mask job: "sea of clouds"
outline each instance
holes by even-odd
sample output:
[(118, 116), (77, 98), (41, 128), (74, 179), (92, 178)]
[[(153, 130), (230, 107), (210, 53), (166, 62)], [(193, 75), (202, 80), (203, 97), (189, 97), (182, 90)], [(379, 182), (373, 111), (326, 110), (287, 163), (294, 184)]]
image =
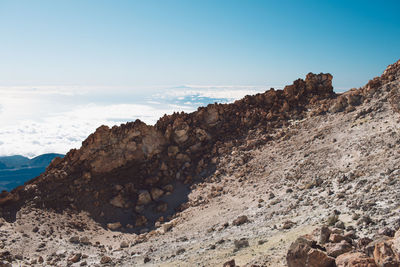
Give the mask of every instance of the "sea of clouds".
[(206, 86), (186, 85), (188, 86), (172, 87), (159, 89), (139, 90), (132, 90), (125, 88), (42, 87), (37, 88), (15, 87), (0, 88), (0, 156), (11, 155), (21, 155), (32, 157), (46, 153), (66, 153), (71, 149), (80, 147), (83, 140), (98, 127), (102, 125), (114, 126), (139, 119), (149, 124), (154, 124), (161, 116), (178, 111), (192, 112), (201, 106), (216, 102), (221, 103), (229, 103), (248, 95), (263, 92), (269, 88), (261, 86)]

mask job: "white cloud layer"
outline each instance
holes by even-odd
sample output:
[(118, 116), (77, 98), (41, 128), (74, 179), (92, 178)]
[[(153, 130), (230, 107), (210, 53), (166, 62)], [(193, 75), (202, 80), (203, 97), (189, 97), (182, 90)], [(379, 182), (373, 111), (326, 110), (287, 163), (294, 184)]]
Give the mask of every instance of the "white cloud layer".
[(149, 124), (154, 124), (161, 116), (178, 111), (192, 112), (200, 106), (215, 102), (231, 102), (246, 95), (266, 91), (266, 87), (201, 86), (195, 85), (164, 89), (158, 92), (151, 92), (147, 94), (135, 94), (128, 91), (114, 91), (106, 90), (100, 91), (76, 89), (77, 90), (44, 88), (35, 89), (23, 88), (0, 88), (1, 101), (0, 106), (0, 155), (22, 155), (33, 157), (45, 153), (66, 153), (71, 149), (80, 147), (82, 141), (100, 125), (106, 125), (111, 126), (139, 119)]

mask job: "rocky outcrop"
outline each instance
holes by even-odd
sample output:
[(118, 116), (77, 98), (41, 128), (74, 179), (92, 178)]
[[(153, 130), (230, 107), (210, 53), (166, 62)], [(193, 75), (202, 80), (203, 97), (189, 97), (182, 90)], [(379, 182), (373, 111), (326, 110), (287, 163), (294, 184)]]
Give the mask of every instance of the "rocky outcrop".
[[(296, 81), (282, 91), (271, 90), (263, 94), (247, 97), (230, 105), (210, 105), (190, 114), (181, 113), (163, 117), (155, 126), (148, 126), (138, 121), (114, 128), (102, 127), (85, 142), (81, 149), (72, 151), (65, 159), (55, 159), (44, 175), (11, 192), (2, 192), (1, 213), (9, 222), (0, 217), (0, 263), (29, 266), (89, 265), (120, 265), (223, 266), (286, 266), (285, 256), (289, 266), (398, 266), (399, 242), (396, 232), (400, 225), (398, 214), (399, 192), (399, 152), (398, 116), (391, 102), (398, 80), (385, 82), (370, 95), (364, 94), (360, 88), (337, 96), (331, 92), (331, 75), (309, 75), (306, 79)], [(311, 235), (301, 237), (290, 246), (294, 236), (301, 235), (323, 222), (327, 225)], [(335, 114), (331, 109), (338, 101), (345, 103)]]
[(343, 112), (341, 111), (349, 112), (354, 111), (356, 106), (359, 106), (362, 102), (370, 99), (376, 94), (380, 94), (385, 91), (390, 92), (389, 96), (389, 100), (392, 105), (393, 109), (399, 112), (400, 110), (400, 90), (398, 85), (400, 78), (400, 60), (395, 63), (391, 65), (389, 65), (382, 75), (371, 80), (363, 87), (359, 89), (354, 88), (338, 96), (336, 100), (330, 105), (329, 111), (332, 113)]
[[(153, 224), (158, 217), (167, 216), (166, 211), (170, 210), (170, 216), (176, 206), (169, 206), (168, 197), (173, 189), (165, 194), (165, 187), (174, 188), (174, 184), (188, 185), (205, 177), (213, 172), (216, 156), (229, 152), (231, 147), (244, 142), (247, 133), (253, 129), (267, 133), (288, 123), (288, 120), (303, 118), (310, 107), (314, 105), (319, 106), (335, 97), (332, 86), (332, 76), (328, 74), (315, 74), (309, 73), (305, 80), (299, 79), (282, 90), (270, 90), (264, 93), (246, 97), (232, 104), (215, 104), (200, 108), (195, 112), (189, 114), (183, 113), (162, 116), (155, 126), (149, 126), (139, 120), (111, 128), (101, 126), (83, 142), (82, 147), (77, 150), (73, 149), (62, 159), (55, 159), (44, 174), (9, 193), (3, 192), (0, 196), (0, 204), (2, 215), (11, 221), (13, 212), (22, 204), (28, 202), (36, 206), (57, 210), (71, 209), (89, 211), (95, 219), (105, 224), (119, 222), (123, 225), (139, 225), (143, 227)], [(258, 140), (262, 143), (270, 140)], [(149, 215), (149, 209), (155, 212)]]
[[(274, 135), (277, 130), (293, 121), (302, 119), (307, 116), (320, 115), (329, 112), (351, 111), (354, 106), (361, 104), (369, 95), (373, 95), (382, 84), (390, 89), (390, 83), (399, 78), (399, 61), (387, 69), (381, 77), (369, 82), (365, 87), (337, 96), (333, 91), (331, 74), (308, 74), (305, 79), (299, 79), (282, 90), (270, 89), (264, 93), (246, 97), (231, 104), (214, 104), (203, 107), (192, 113), (176, 113), (162, 117), (154, 126), (149, 126), (139, 120), (110, 128), (102, 125), (83, 142), (81, 148), (71, 150), (63, 159), (57, 158), (52, 161), (45, 173), (10, 192), (1, 192), (0, 197), (0, 215), (9, 221), (15, 220), (15, 212), (24, 204), (57, 211), (63, 211), (67, 209), (78, 211), (88, 211), (94, 219), (105, 226), (110, 223), (121, 223), (119, 229), (136, 231), (153, 227), (155, 223), (171, 219), (174, 213), (185, 208), (184, 203), (191, 184), (201, 181), (214, 172), (219, 157), (230, 152), (232, 148), (244, 144), (250, 149), (268, 142), (276, 138), (282, 138), (285, 133)], [(248, 139), (253, 130), (263, 134), (264, 138), (250, 141)], [(399, 102), (393, 99), (394, 106)], [(394, 93), (392, 99), (398, 96)]]
[(395, 266), (400, 266), (400, 228), (394, 237), (382, 236), (378, 236), (375, 241), (361, 238), (357, 241), (357, 237), (353, 232), (345, 233), (342, 229), (330, 228), (323, 226), (318, 234), (301, 236), (296, 241), (291, 244), (287, 254), (287, 263), (289, 267), (333, 266), (344, 267), (349, 267), (364, 266), (368, 267)]

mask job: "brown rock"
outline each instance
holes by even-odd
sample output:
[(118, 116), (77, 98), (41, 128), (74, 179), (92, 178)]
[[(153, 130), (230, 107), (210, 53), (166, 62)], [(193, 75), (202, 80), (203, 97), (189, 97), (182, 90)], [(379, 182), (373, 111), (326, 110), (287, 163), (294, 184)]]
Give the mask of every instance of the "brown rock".
[(236, 267), (236, 264), (234, 259), (233, 259), (229, 261), (228, 261), (223, 264), (223, 267)]
[(343, 240), (339, 243), (329, 243), (325, 245), (326, 249), (326, 251), (329, 256), (336, 257), (347, 252), (349, 252), (353, 249), (351, 245), (347, 241)]
[(113, 260), (108, 256), (103, 256), (101, 259), (100, 263), (102, 264), (106, 264), (111, 262)]
[(386, 227), (383, 228), (378, 231), (379, 236), (380, 235), (382, 235), (390, 237), (394, 237), (395, 233), (395, 231), (393, 229)]
[(318, 249), (315, 249), (311, 248), (308, 252), (307, 254), (308, 258), (308, 266), (312, 267), (313, 266), (317, 267), (316, 266), (320, 267), (324, 266), (325, 267), (331, 266), (333, 267), (335, 263), (335, 259), (334, 258), (329, 256), (324, 252)]
[(72, 262), (73, 263), (79, 262), (81, 258), (81, 253), (78, 253), (68, 259), (68, 261)]
[(168, 156), (170, 157), (174, 157), (178, 152), (179, 154), (179, 147), (177, 146), (169, 146), (168, 149)]
[(373, 241), (373, 240), (367, 237), (362, 237), (364, 238), (360, 238), (357, 242), (357, 245), (358, 249), (364, 250), (365, 247)]
[(352, 253), (345, 253), (341, 255), (339, 255), (336, 259), (336, 266), (339, 267), (378, 267), (375, 263), (374, 259), (368, 257), (366, 254), (358, 252), (354, 252)]
[(188, 138), (189, 125), (185, 122), (182, 122), (177, 120), (174, 122), (173, 129), (173, 138), (176, 143), (180, 144), (185, 142)]
[(374, 259), (378, 266), (387, 267), (398, 267), (400, 266), (400, 262), (396, 260), (396, 256), (391, 247), (392, 243), (390, 241), (386, 241), (376, 244), (375, 247), (373, 255), (374, 255)]
[(382, 236), (374, 240), (367, 245), (365, 247), (364, 251), (368, 256), (373, 257), (374, 255), (375, 246), (380, 243), (385, 242), (392, 240), (390, 237), (384, 236)]
[(164, 191), (158, 188), (152, 188), (151, 191), (151, 196), (153, 200), (158, 200), (164, 193)]
[(234, 242), (235, 250), (239, 250), (241, 249), (249, 246), (249, 243), (247, 239), (243, 238), (239, 240), (234, 240)]
[(119, 194), (110, 201), (110, 204), (114, 206), (119, 208), (123, 208), (125, 204), (125, 201), (121, 195)]
[(145, 226), (147, 222), (147, 218), (145, 216), (141, 215), (137, 217), (135, 224), (136, 227), (140, 227)]
[(328, 226), (322, 226), (320, 230), (320, 235), (319, 242), (320, 244), (324, 244), (329, 241), (329, 236), (330, 238), (331, 231)]
[(69, 242), (76, 244), (77, 244), (81, 241), (80, 240), (78, 236), (73, 236), (69, 238)]
[(165, 233), (171, 230), (173, 226), (173, 224), (171, 223), (164, 223), (162, 226), (162, 233)]
[(107, 228), (113, 231), (117, 230), (122, 227), (122, 226), (120, 222), (116, 222), (114, 223), (109, 223), (107, 224)]
[(145, 205), (149, 204), (152, 201), (150, 193), (146, 190), (143, 190), (139, 192), (137, 203), (138, 206)]
[(216, 125), (216, 124), (218, 121), (219, 117), (218, 110), (216, 108), (212, 107), (212, 108), (207, 109), (207, 111), (204, 115), (204, 120), (207, 125), (212, 126)]
[(324, 251), (318, 250), (316, 245), (316, 241), (312, 240), (311, 237), (306, 235), (307, 236), (302, 236), (296, 239), (291, 245), (288, 251), (286, 258), (288, 267), (333, 267), (334, 265), (334, 259), (328, 256)]
[(120, 248), (125, 248), (129, 247), (129, 243), (126, 241), (122, 241), (120, 244)]
[(86, 236), (80, 238), (80, 243), (86, 245), (90, 245), (91, 243), (88, 237)]
[(290, 221), (285, 221), (283, 224), (282, 229), (288, 229), (292, 228), (295, 224), (294, 222)]
[(247, 216), (243, 215), (241, 216), (240, 216), (232, 222), (233, 225), (238, 226), (248, 222), (249, 221)]
[(342, 241), (343, 240), (345, 240), (344, 236), (340, 234), (336, 234), (332, 233), (329, 238), (329, 241), (333, 243), (338, 243)]
[(134, 208), (137, 213), (140, 213), (144, 211), (144, 206), (142, 205), (138, 206), (134, 206), (136, 207)]
[(206, 131), (200, 128), (196, 128), (195, 131), (196, 137), (199, 141), (203, 141), (209, 138), (209, 137)]
[(174, 189), (173, 185), (169, 184), (167, 186), (166, 184), (163, 188), (164, 190), (168, 192), (172, 192)]
[(397, 260), (399, 260), (400, 262), (400, 228), (395, 234), (393, 239), (392, 240), (392, 248), (394, 252), (397, 256)]

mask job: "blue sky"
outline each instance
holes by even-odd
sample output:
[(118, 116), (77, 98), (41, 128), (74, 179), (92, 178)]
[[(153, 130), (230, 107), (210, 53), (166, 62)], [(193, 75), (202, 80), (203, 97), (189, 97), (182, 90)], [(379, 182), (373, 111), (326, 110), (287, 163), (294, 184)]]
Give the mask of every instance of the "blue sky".
[(169, 0), (117, 1), (88, 0), (72, 1), (38, 1), (0, 0), (0, 86), (22, 85), (27, 86), (51, 85), (108, 86), (123, 86), (139, 90), (151, 87), (190, 84), (213, 85), (245, 85), (286, 84), (310, 72), (332, 72), (336, 88), (358, 87), (366, 83), (368, 79), (380, 74), (386, 66), (400, 57), (400, 21), (397, 16), (400, 9), (400, 1), (279, 1), (196, 0), (176, 1)]
[(214, 101), (229, 102), (249, 94), (266, 91), (271, 86), (278, 88), (304, 77), (309, 72), (331, 72), (334, 76), (334, 85), (337, 92), (364, 85), (370, 79), (381, 74), (384, 69), (400, 57), (400, 21), (398, 17), (400, 1), (326, 1), (188, 0), (184, 1), (164, 0), (123, 1), (119, 0), (48, 0), (0, 0), (0, 155), (20, 154), (31, 157), (48, 152), (66, 153), (70, 148), (79, 148), (82, 141), (99, 126), (103, 124), (111, 126), (139, 119), (152, 125), (160, 116), (177, 111), (189, 112)]

